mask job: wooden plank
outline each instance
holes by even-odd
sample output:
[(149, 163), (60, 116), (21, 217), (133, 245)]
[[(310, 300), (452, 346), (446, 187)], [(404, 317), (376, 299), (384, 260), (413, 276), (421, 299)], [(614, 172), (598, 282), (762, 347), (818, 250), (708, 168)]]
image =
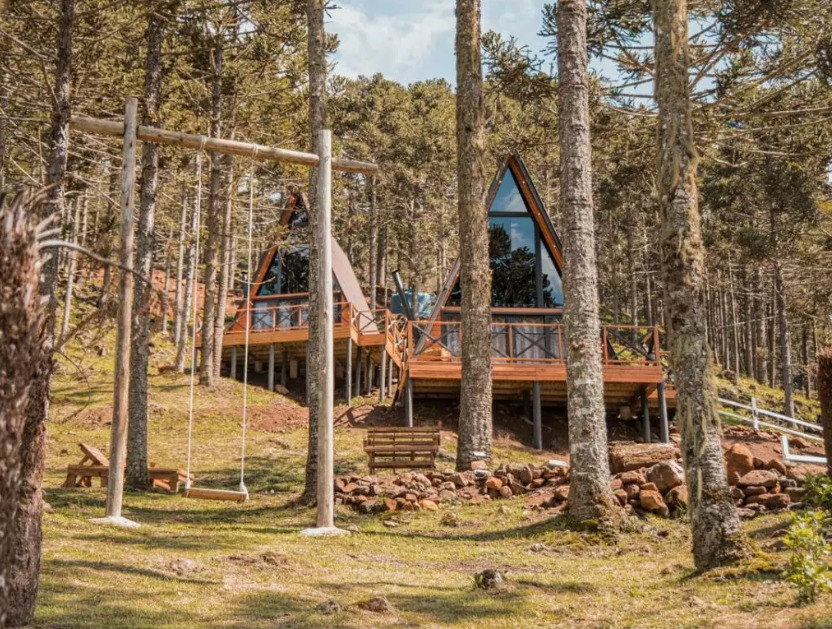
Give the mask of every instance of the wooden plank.
[[(312, 167), (318, 166), (320, 162), (318, 155), (311, 153), (198, 135), (140, 125), (132, 130), (133, 137), (139, 140), (159, 144), (234, 155), (270, 161), (292, 163)], [(74, 129), (92, 134), (118, 137), (124, 135), (124, 122), (119, 120), (107, 120), (78, 115), (72, 115), (70, 121), (70, 126)], [(378, 165), (372, 163), (342, 158), (331, 158), (332, 169), (342, 172), (372, 174), (379, 171)]]

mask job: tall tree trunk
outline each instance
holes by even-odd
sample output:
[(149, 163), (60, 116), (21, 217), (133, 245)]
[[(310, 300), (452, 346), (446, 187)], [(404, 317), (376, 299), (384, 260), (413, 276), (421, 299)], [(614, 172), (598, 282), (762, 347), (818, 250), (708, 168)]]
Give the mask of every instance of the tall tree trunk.
[[(103, 237), (104, 245), (102, 249), (102, 255), (107, 259), (111, 258), (113, 247), (113, 239), (111, 233), (115, 226), (116, 215), (115, 210), (115, 199), (119, 199), (120, 181), (119, 172), (117, 168), (111, 166), (109, 181), (109, 195), (106, 203), (107, 209), (104, 232)], [(98, 308), (102, 307), (108, 299), (112, 283), (112, 269), (111, 265), (105, 265), (101, 288), (97, 304)]]
[(560, 182), (560, 204), (564, 235), (563, 257), (564, 320), (567, 349), (567, 395), (570, 459), (569, 513), (580, 520), (607, 516), (614, 509), (615, 501), (611, 492), (605, 414), (600, 321), (599, 317), (597, 263), (595, 248), (589, 107), (589, 81), (586, 39), (587, 4), (582, 0), (560, 0), (557, 11), (558, 47), (559, 144), (561, 159)]
[(27, 542), (16, 538), (22, 471), (21, 443), (27, 416), (27, 402), (32, 382), (41, 381), (49, 367), (48, 349), (42, 344), (43, 318), (39, 301), (38, 285), (40, 278), (41, 259), (37, 246), (37, 234), (32, 228), (34, 208), (32, 203), (19, 195), (8, 209), (4, 197), (0, 194), (0, 296), (0, 328), (3, 332), (3, 341), (0, 345), (0, 431), (0, 627), (5, 627), (10, 614), (18, 620), (23, 620), (11, 606), (9, 591), (14, 566), (16, 544)]
[(692, 125), (689, 86), (688, 17), (686, 0), (653, 0), (654, 33), (656, 56), (655, 91), (659, 109), (659, 169), (658, 186), (662, 219), (662, 263), (668, 313), (671, 360), (677, 387), (677, 417), (690, 497), (694, 564), (699, 571), (734, 562), (748, 555), (748, 549), (736, 510), (730, 496), (721, 444), (721, 431), (712, 376), (712, 367), (705, 335), (704, 254), (696, 187), (697, 156)]
[(739, 325), (737, 315), (737, 308), (733, 269), (730, 258), (728, 259), (729, 271), (729, 292), (728, 296), (730, 304), (731, 332), (732, 332), (732, 363), (734, 372), (738, 377), (741, 373), (740, 364), (740, 336)]
[(378, 273), (377, 271), (378, 284), (382, 287), (383, 303), (384, 307), (389, 307), (389, 301), (387, 298), (387, 282), (386, 278), (387, 274), (388, 258), (387, 246), (388, 238), (388, 228), (386, 223), (381, 230), (378, 246)]
[(484, 153), (484, 114), (481, 57), (481, 0), (456, 0), (456, 63), (457, 85), (456, 118), (458, 204), (460, 255), (462, 370), (457, 469), (467, 469), (480, 451), (490, 459), (493, 439), (491, 359), (492, 334), (491, 329), (491, 276), (489, 254), (489, 231), (485, 197), (486, 191), (483, 171)]
[(786, 303), (785, 286), (780, 259), (774, 258), (773, 263), (773, 271), (775, 283), (775, 294), (779, 336), (781, 373), (782, 383), (784, 394), (784, 414), (794, 417), (794, 397), (792, 377), (791, 345)]
[(187, 193), (185, 185), (183, 183), (182, 192), (182, 205), (178, 246), (178, 254), (176, 264), (176, 281), (175, 302), (174, 325), (174, 344), (178, 347), (180, 340), (180, 334), (182, 333), (184, 308), (183, 305), (183, 284), (182, 284), (185, 261), (185, 237), (187, 229)]
[[(308, 200), (310, 207), (308, 214), (309, 254), (308, 280), (309, 290), (308, 318), (309, 340), (307, 344), (306, 370), (307, 404), (309, 409), (308, 446), (305, 474), (304, 500), (311, 501), (315, 500), (317, 486), (318, 414), (318, 397), (317, 376), (320, 354), (318, 339), (322, 337), (324, 321), (320, 321), (318, 314), (320, 301), (323, 297), (316, 290), (321, 284), (319, 253), (323, 243), (319, 242), (318, 233), (317, 169), (311, 168), (309, 175), (309, 191)], [(321, 134), (326, 127), (327, 116), (326, 103), (326, 34), (324, 28), (324, 10), (325, 0), (307, 0), (309, 99), (310, 145), (312, 152), (317, 151)], [(331, 268), (322, 271), (331, 273)]]
[[(6, 166), (8, 146), (7, 139), (7, 125), (8, 99), (7, 72), (4, 70), (0, 70), (0, 111), (4, 112), (4, 116), (0, 116), (0, 192), (5, 191), (6, 181)], [(6, 53), (3, 49), (0, 54)]]
[[(63, 315), (59, 339), (60, 344), (66, 343), (70, 323), (74, 288), (77, 260), (77, 253), (74, 251), (68, 251), (69, 258), (66, 281), (66, 286)], [(78, 227), (81, 202), (77, 200), (73, 223), (74, 227), (72, 238), (73, 243), (78, 243)]]
[(823, 431), (825, 452), (827, 460), (827, 475), (832, 479), (832, 347), (826, 347), (816, 354), (818, 378), (817, 387), (821, 410), (820, 421)]
[(802, 325), (802, 341), (801, 345), (802, 353), (802, 359), (804, 376), (803, 389), (804, 394), (808, 399), (811, 395), (812, 388), (811, 383), (811, 371), (809, 361), (809, 336), (808, 325)]
[[(45, 263), (39, 292), (47, 304), (42, 345), (46, 354), (47, 364), (31, 382), (20, 449), (20, 486), (17, 511), (14, 521), (15, 552), (9, 571), (8, 597), (9, 613), (6, 622), (9, 627), (27, 625), (33, 618), (38, 587), (41, 556), (43, 497), (41, 492), (46, 450), (46, 420), (48, 416), (51, 373), (51, 355), (54, 343), (56, 311), (57, 254)], [(47, 181), (54, 186), (50, 189), (45, 210), (47, 217), (61, 212), (69, 146), (69, 121), (71, 113), (71, 69), (75, 12), (75, 0), (61, 0), (57, 42), (57, 57), (50, 143), (51, 151)]]
[(369, 221), (369, 240), (368, 279), (370, 295), (370, 309), (375, 311), (377, 303), (376, 288), (377, 281), (378, 225), (376, 203), (375, 177), (370, 177), (368, 184), (368, 192), (370, 212)]
[(181, 325), (179, 333), (179, 341), (177, 345), (177, 352), (175, 366), (177, 372), (184, 374), (187, 349), (191, 340), (188, 328), (193, 299), (194, 279), (198, 272), (198, 262), (195, 249), (195, 240), (197, 231), (199, 227), (199, 209), (201, 201), (197, 196), (194, 201), (194, 208), (192, 214), (191, 234), (188, 241), (186, 258), (187, 262), (185, 274), (183, 302), (180, 319)]
[(768, 323), (766, 317), (765, 302), (762, 296), (763, 284), (759, 266), (755, 266), (754, 275), (754, 289), (753, 308), (754, 316), (757, 322), (755, 326), (755, 344), (757, 349), (756, 364), (756, 379), (762, 384), (768, 383), (768, 356), (766, 346), (766, 327)]
[[(217, 268), (219, 263), (220, 231), (220, 196), (223, 178), (220, 153), (213, 150), (210, 154), (210, 167), (209, 199), (207, 217), (208, 232), (205, 250), (204, 291), (200, 374), (199, 381), (202, 386), (212, 386), (214, 379), (214, 337), (216, 314), (217, 286)], [(210, 130), (210, 136), (214, 138), (220, 137), (224, 52), (224, 45), (222, 33), (218, 33), (212, 54), (213, 64), (212, 89), (212, 112)]]
[[(148, 472), (148, 381), (150, 329), (149, 312), (153, 286), (137, 280), (133, 287), (133, 303), (131, 325), (128, 438), (127, 443), (127, 466), (125, 476), (126, 486), (132, 489), (147, 489), (150, 484)], [(137, 223), (134, 268), (145, 277), (151, 278), (159, 166), (158, 145), (145, 141), (142, 146), (142, 171), (140, 187), (140, 205)], [(159, 113), (162, 84), (162, 49), (166, 25), (166, 21), (159, 11), (151, 10), (149, 15), (146, 35), (147, 41), (147, 52), (145, 70), (143, 126), (160, 127)]]
[(222, 227), (222, 241), (220, 257), (220, 271), (218, 281), (217, 310), (214, 337), (214, 377), (219, 379), (221, 370), (222, 348), (225, 328), (226, 308), (228, 293), (228, 277), (230, 270), (231, 241), (233, 237), (232, 226), (233, 155), (224, 155), (225, 187), (226, 192), (225, 205)]
[(169, 320), (169, 298), (172, 260), (171, 251), (171, 246), (173, 230), (172, 225), (169, 229), (169, 233), (164, 245), (165, 255), (165, 261), (164, 282), (161, 309), (161, 317), (162, 321), (161, 330), (162, 335), (166, 336), (168, 332)]
[(777, 327), (776, 320), (776, 310), (775, 299), (772, 299), (768, 305), (768, 354), (769, 358), (768, 365), (768, 384), (773, 387), (776, 387), (777, 369), (777, 350), (776, 335), (775, 331)]

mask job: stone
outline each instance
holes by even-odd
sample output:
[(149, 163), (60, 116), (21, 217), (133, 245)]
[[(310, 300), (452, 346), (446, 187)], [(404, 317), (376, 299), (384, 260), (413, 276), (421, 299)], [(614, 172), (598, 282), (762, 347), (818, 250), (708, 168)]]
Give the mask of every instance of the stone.
[(452, 474), (449, 480), (457, 487), (459, 488), (467, 486), (469, 483), (467, 478), (464, 474), (460, 472), (455, 472), (457, 473)]
[(486, 482), (486, 488), (496, 491), (499, 491), (503, 485), (503, 481), (497, 477), (491, 476)]
[(637, 497), (640, 490), (638, 485), (634, 483), (630, 483), (625, 485), (624, 485), (623, 489), (625, 492), (629, 500)]
[(456, 500), (457, 496), (455, 492), (448, 490), (444, 489), (439, 492), (439, 499), (444, 502), (447, 501)]
[(791, 501), (790, 496), (786, 494), (773, 494), (763, 503), (768, 510), (776, 511), (789, 508)]
[(787, 470), (785, 465), (782, 460), (775, 458), (771, 458), (765, 465), (765, 469), (775, 472), (779, 475), (785, 476), (787, 474)]
[(784, 493), (788, 496), (792, 502), (798, 502), (802, 501), (806, 492), (804, 488), (797, 487), (793, 487), (789, 486), (784, 489)]
[(619, 442), (610, 444), (609, 450), (610, 470), (612, 474), (649, 467), (659, 462), (675, 460), (678, 458), (678, 448), (672, 444), (653, 443), (649, 444), (628, 442)]
[(391, 613), (395, 612), (395, 609), (391, 603), (383, 596), (379, 596), (368, 600), (357, 603), (357, 605), (360, 609), (374, 613)]
[(519, 478), (520, 482), (524, 484), (528, 484), (532, 482), (534, 478), (531, 467), (527, 466), (520, 470), (519, 474)]
[(639, 493), (639, 504), (641, 508), (647, 511), (659, 511), (666, 510), (667, 506), (664, 501), (661, 495), (658, 491), (650, 489), (642, 489)]
[(343, 487), (342, 492), (348, 494), (350, 494), (355, 491), (358, 486), (357, 483), (350, 482)]
[(625, 472), (620, 475), (620, 479), (623, 485), (632, 484), (640, 485), (647, 482), (645, 469), (638, 469)]
[(623, 487), (623, 483), (621, 479), (619, 478), (615, 478), (611, 480), (610, 487), (613, 492), (614, 491)]
[(423, 510), (430, 511), (437, 511), (439, 508), (437, 504), (433, 501), (428, 499), (423, 499), (418, 502), (420, 506)]
[(671, 507), (682, 508), (686, 509), (689, 505), (689, 493), (687, 485), (679, 485), (669, 490), (665, 497), (666, 504)]
[(735, 485), (740, 478), (754, 469), (754, 458), (749, 448), (741, 444), (733, 444), (725, 452), (726, 469), (728, 478), (729, 485)]
[(288, 395), (290, 390), (286, 387), (278, 383), (279, 384), (276, 384), (274, 388), (274, 392), (275, 392), (282, 395)]
[(649, 482), (641, 484), (640, 486), (640, 490), (656, 491), (660, 491), (658, 487), (655, 483)]
[(506, 498), (510, 498), (514, 495), (513, 494), (511, 487), (505, 485), (500, 488), (499, 492), (501, 497)]
[(484, 589), (491, 589), (498, 588), (503, 582), (503, 577), (496, 569), (487, 569), (474, 575), (474, 581), (477, 588)]
[(342, 610), (340, 604), (335, 601), (331, 599), (320, 603), (315, 608), (318, 613), (325, 615), (329, 615), (341, 612)]
[(570, 485), (563, 485), (555, 488), (553, 496), (560, 501), (564, 501), (568, 500), (569, 493), (570, 489)]
[(658, 491), (663, 494), (673, 488), (684, 484), (685, 480), (684, 471), (683, 467), (676, 461), (668, 461), (655, 464), (646, 470), (646, 479), (657, 487)]
[(743, 519), (749, 519), (755, 517), (756, 513), (755, 511), (750, 509), (744, 508), (738, 508), (736, 511), (739, 517)]
[(768, 470), (752, 470), (740, 478), (736, 485), (743, 488), (751, 486), (762, 486), (768, 488), (773, 488), (778, 482), (777, 476), (775, 473)]
[(521, 483), (517, 481), (513, 481), (510, 485), (512, 491), (514, 495), (518, 495), (526, 493), (527, 491), (526, 487)]
[(343, 478), (339, 477), (335, 477), (334, 482), (334, 486), (336, 491), (344, 492), (343, 491), (346, 485), (346, 481)]
[(614, 489), (613, 494), (616, 498), (621, 506), (623, 506), (627, 504), (628, 497), (627, 492), (623, 489)]
[(753, 461), (754, 469), (765, 469), (765, 464), (766, 462), (762, 459), (758, 457), (754, 456), (756, 457), (753, 457)]
[(470, 463), (471, 470), (488, 470), (488, 465), (486, 461), (479, 460), (475, 460)]
[(765, 487), (757, 486), (753, 486), (751, 487), (747, 487), (741, 490), (745, 496), (755, 496), (764, 494), (768, 493)]
[(745, 496), (743, 490), (737, 487), (732, 487), (730, 491), (730, 495), (733, 500), (743, 500)]
[(790, 437), (789, 440), (790, 446), (795, 449), (804, 450), (809, 448), (809, 444), (803, 439), (799, 437)]

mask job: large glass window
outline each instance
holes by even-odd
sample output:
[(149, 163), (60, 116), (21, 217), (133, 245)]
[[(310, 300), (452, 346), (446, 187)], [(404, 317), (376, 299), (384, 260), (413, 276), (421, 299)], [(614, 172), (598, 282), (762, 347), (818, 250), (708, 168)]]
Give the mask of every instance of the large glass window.
[[(492, 273), (492, 307), (558, 308), (563, 306), (563, 296), (561, 275), (520, 190), (512, 171), (508, 168), (489, 209), (490, 257)], [(454, 307), (462, 306), (460, 284), (458, 279), (445, 304)]]
[(308, 292), (308, 245), (294, 245), (278, 248), (264, 279), (264, 283), (258, 288), (257, 296), (280, 295)]

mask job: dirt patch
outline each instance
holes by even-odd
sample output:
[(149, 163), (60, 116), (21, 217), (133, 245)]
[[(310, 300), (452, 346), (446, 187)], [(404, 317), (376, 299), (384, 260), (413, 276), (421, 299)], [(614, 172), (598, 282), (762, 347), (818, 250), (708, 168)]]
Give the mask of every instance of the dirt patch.
[(73, 423), (82, 428), (93, 428), (110, 425), (112, 420), (113, 409), (111, 405), (103, 406), (89, 407), (83, 410), (78, 414)]
[(306, 427), (308, 423), (309, 414), (307, 408), (286, 404), (269, 406), (248, 406), (248, 419), (250, 427), (256, 431), (268, 433), (280, 433)]
[[(724, 429), (723, 445), (727, 448), (734, 444), (742, 444), (750, 450), (753, 456), (764, 461), (775, 459), (782, 460), (782, 453), (781, 434), (770, 431), (762, 430), (755, 433), (752, 428), (748, 428), (744, 426), (732, 426)], [(792, 445), (793, 451), (802, 454), (824, 456), (823, 445), (812, 442), (805, 442), (808, 447), (804, 448), (799, 448)], [(811, 466), (817, 467), (819, 472), (823, 471), (823, 466)]]

